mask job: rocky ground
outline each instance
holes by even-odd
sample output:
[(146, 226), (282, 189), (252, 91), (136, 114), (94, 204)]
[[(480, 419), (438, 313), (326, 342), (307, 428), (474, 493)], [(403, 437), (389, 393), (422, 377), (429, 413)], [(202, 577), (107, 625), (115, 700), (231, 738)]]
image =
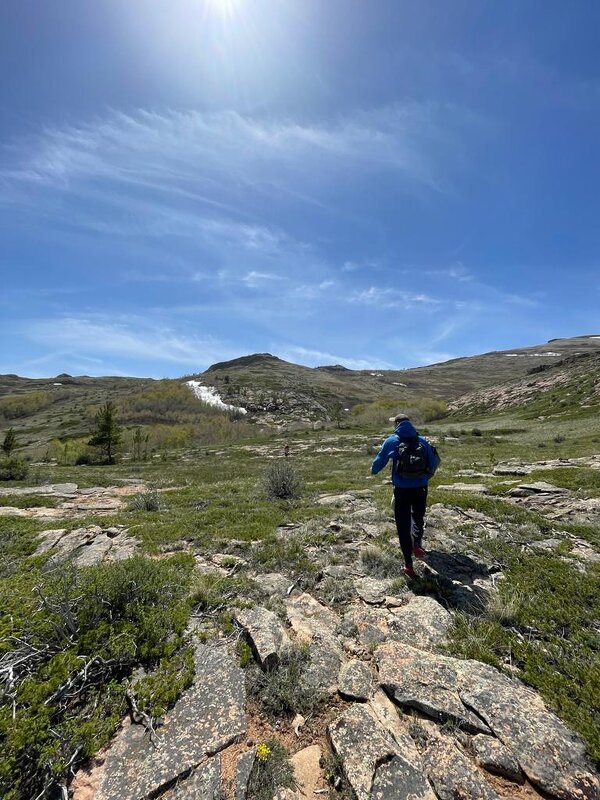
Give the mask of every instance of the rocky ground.
[[(484, 553), (478, 543), (506, 535), (506, 528), (485, 513), (438, 503), (429, 508), (426, 536), (427, 559), (417, 565), (418, 579), (410, 585), (378, 568), (376, 543), (396, 540), (390, 517), (377, 509), (370, 490), (320, 495), (317, 503), (335, 511), (327, 521), (283, 525), (277, 539), (301, 542), (315, 570), (310, 583), (279, 572), (260, 572), (252, 558), (254, 543), (233, 541), (224, 553), (195, 553), (198, 572), (216, 576), (243, 574), (253, 581), (255, 591), (232, 608), (234, 632), (220, 631), (211, 615), (197, 614), (188, 629), (194, 645), (195, 680), (166, 715), (152, 726), (142, 717), (126, 719), (107, 749), (76, 775), (71, 787), (74, 800), (244, 798), (255, 760), (265, 758), (261, 743), (279, 739), (290, 751), (297, 785), (277, 793), (288, 800), (318, 797), (329, 792), (332, 784), (358, 800), (403, 798), (436, 800), (554, 797), (558, 800), (592, 800), (600, 797), (600, 783), (587, 762), (584, 746), (517, 676), (479, 662), (450, 657), (444, 649), (455, 613), (478, 613), (503, 576), (503, 565)], [(258, 669), (272, 674), (291, 649), (303, 647), (310, 657), (301, 679), (305, 691), (323, 699), (319, 707), (305, 717), (272, 719), (248, 693), (239, 654), (239, 641), (247, 641)], [(41, 533), (37, 554), (50, 554), (49, 565), (70, 559), (79, 566), (127, 558), (138, 550), (138, 541), (124, 526), (89, 526), (75, 530), (49, 529)], [(598, 500), (582, 510), (569, 491), (525, 480), (528, 472), (540, 470), (540, 465), (507, 464), (482, 477), (514, 479), (509, 502), (528, 505), (552, 519), (584, 513), (587, 521), (598, 518)], [(80, 491), (72, 484), (44, 488), (44, 492), (60, 501), (49, 517), (76, 516), (83, 509), (119, 508), (125, 497), (141, 490), (141, 486)], [(569, 539), (568, 556), (583, 569), (599, 557), (589, 543), (567, 532), (522, 544), (523, 548), (556, 548)], [(191, 547), (186, 541), (163, 549), (168, 552)], [(40, 487), (8, 491), (40, 495)], [(40, 508), (15, 510), (38, 515)], [(597, 456), (586, 465), (600, 466)]]

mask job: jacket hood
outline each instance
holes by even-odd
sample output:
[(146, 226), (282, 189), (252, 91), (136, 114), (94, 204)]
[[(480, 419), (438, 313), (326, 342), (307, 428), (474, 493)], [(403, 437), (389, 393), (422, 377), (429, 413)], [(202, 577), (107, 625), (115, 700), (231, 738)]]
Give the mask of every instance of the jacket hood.
[(409, 420), (404, 420), (398, 424), (395, 429), (395, 434), (399, 436), (402, 439), (407, 439), (416, 438), (418, 435), (417, 431)]

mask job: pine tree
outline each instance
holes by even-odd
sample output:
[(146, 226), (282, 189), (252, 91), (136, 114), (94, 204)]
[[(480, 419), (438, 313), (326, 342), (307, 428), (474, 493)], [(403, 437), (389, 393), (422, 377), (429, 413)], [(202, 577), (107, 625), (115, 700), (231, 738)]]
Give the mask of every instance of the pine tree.
[(103, 453), (108, 464), (113, 464), (115, 460), (115, 453), (121, 441), (121, 429), (117, 420), (115, 406), (111, 401), (107, 401), (100, 409), (96, 415), (96, 430), (92, 437), (88, 443), (91, 446), (100, 448)]
[(3, 451), (9, 459), (11, 455), (16, 446), (16, 435), (13, 428), (10, 428), (7, 432), (5, 436), (4, 440), (1, 446)]

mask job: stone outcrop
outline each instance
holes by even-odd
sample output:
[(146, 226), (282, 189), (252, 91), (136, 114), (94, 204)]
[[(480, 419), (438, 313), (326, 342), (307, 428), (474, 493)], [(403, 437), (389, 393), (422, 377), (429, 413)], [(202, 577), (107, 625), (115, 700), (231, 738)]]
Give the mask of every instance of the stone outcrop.
[(414, 800), (435, 800), (435, 796), (424, 775), (421, 764), (409, 761), (401, 751), (399, 745), (366, 705), (362, 704), (352, 706), (327, 728), (334, 751), (342, 761), (344, 772), (358, 800), (381, 800), (395, 798), (410, 798)]
[(500, 800), (499, 796), (476, 767), (451, 740), (439, 737), (429, 746), (424, 755), (424, 765), (427, 775), (434, 787), (437, 797), (441, 800), (456, 800), (456, 798), (477, 798), (477, 800)]
[(338, 689), (341, 695), (348, 699), (365, 701), (373, 694), (373, 678), (368, 665), (361, 661), (357, 660), (352, 660), (342, 666), (339, 673), (338, 682)]
[(134, 555), (138, 547), (138, 540), (130, 536), (125, 526), (117, 526), (104, 529), (98, 526), (89, 526), (68, 532), (64, 529), (49, 530), (40, 532), (41, 540), (34, 555), (41, 555), (50, 554), (45, 566), (48, 570), (68, 560), (73, 562), (77, 567), (85, 567), (101, 563), (126, 559)]
[(522, 783), (524, 778), (518, 763), (516, 759), (508, 748), (497, 739), (480, 734), (472, 738), (471, 745), (475, 755), (477, 763), (484, 769), (493, 774), (499, 775), (507, 779), (515, 782)]
[(209, 797), (219, 765), (214, 757), (221, 751), (244, 736), (246, 731), (244, 675), (236, 660), (225, 648), (199, 644), (195, 651), (196, 674), (193, 686), (184, 692), (157, 732), (161, 742), (157, 748), (153, 745), (143, 726), (128, 724), (117, 735), (107, 753), (99, 778), (94, 800), (144, 800), (194, 771), (191, 784), (186, 780), (180, 788), (183, 793), (177, 798)]
[(263, 669), (268, 670), (273, 668), (279, 663), (282, 652), (289, 648), (291, 643), (284, 627), (276, 615), (267, 609), (260, 607), (255, 607), (250, 609), (236, 610), (235, 619), (246, 633), (256, 658)]

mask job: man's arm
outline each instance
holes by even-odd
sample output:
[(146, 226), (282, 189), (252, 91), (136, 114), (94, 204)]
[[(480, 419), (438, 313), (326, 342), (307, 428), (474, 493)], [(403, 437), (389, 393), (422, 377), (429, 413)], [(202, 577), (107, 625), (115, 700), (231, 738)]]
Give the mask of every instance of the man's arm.
[(381, 471), (387, 464), (394, 451), (398, 441), (397, 437), (393, 436), (387, 438), (384, 442), (378, 454), (373, 461), (371, 467), (371, 474), (375, 475)]

